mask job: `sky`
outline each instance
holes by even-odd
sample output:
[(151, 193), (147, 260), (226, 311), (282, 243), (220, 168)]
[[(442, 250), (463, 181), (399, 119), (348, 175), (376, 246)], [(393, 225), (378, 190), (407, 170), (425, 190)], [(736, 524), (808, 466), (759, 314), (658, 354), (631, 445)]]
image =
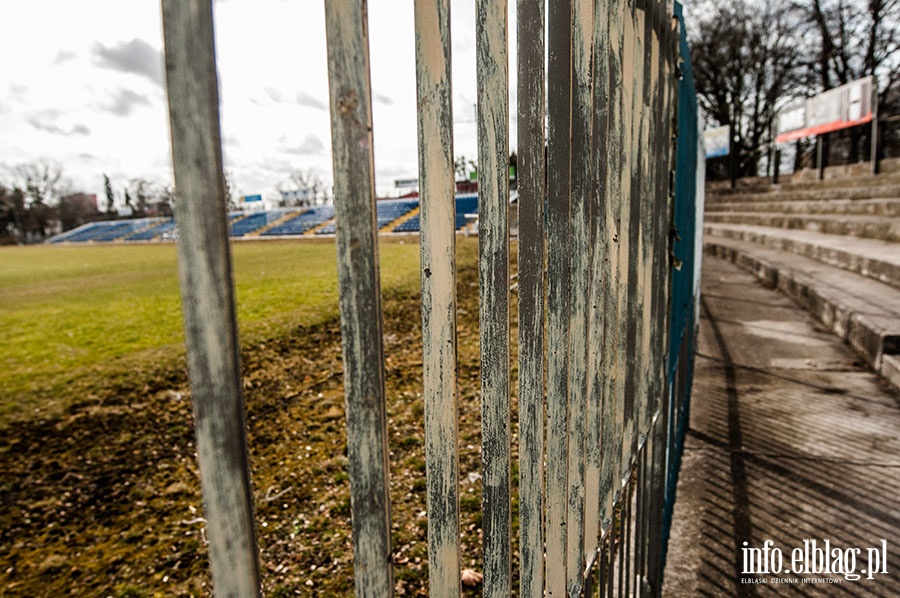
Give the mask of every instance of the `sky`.
[[(134, 178), (143, 178), (162, 185), (171, 184), (172, 176), (162, 50), (160, 0), (29, 0), (25, 2), (0, 1), (0, 57), (0, 182), (10, 182), (15, 165), (49, 159), (60, 164), (74, 191), (96, 194), (104, 201), (103, 174), (107, 174), (118, 192)], [(275, 199), (278, 187), (295, 168), (317, 173), (327, 184), (332, 180), (326, 46), (323, 0), (215, 0), (214, 13), (220, 96), (220, 118), (226, 169), (238, 195), (260, 194)], [(392, 193), (395, 179), (417, 177), (413, 0), (368, 0), (375, 150), (376, 184), (380, 194)], [(451, 9), (455, 154), (476, 157), (475, 116), (476, 101), (474, 1), (453, 0)], [(510, 10), (510, 33), (515, 32), (515, 10)], [(515, 78), (511, 67), (510, 89), (514, 100)], [(515, 59), (511, 40), (510, 59)]]

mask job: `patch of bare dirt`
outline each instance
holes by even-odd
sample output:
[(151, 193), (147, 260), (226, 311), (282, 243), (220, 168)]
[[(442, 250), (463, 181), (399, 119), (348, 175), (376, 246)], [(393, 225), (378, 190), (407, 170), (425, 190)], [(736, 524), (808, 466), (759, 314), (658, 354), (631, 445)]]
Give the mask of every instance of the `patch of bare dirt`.
[[(104, 383), (72, 404), (64, 416), (17, 423), (2, 431), (0, 440), (0, 596), (202, 596), (211, 593), (187, 379), (184, 371), (160, 370)], [(264, 583), (267, 596), (336, 596), (352, 594), (352, 557), (339, 323), (334, 321), (245, 348), (242, 355), (257, 526)], [(427, 565), (421, 364), (421, 315), (418, 295), (387, 293), (385, 297), (385, 333), (396, 593), (410, 596), (426, 594)], [(459, 349), (461, 510), (465, 568), (480, 573), (480, 426), (478, 378), (477, 270), (471, 264), (459, 270)]]

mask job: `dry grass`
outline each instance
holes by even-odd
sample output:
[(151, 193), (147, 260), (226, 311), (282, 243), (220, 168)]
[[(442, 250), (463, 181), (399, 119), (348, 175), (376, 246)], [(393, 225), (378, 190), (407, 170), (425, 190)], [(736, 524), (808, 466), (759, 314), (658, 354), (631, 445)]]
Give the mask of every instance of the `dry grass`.
[[(66, 594), (106, 596), (189, 596), (208, 594), (210, 585), (202, 527), (202, 512), (186, 376), (180, 358), (157, 359), (159, 349), (143, 348), (113, 364), (81, 364), (55, 399), (56, 408), (18, 417), (2, 429), (0, 510), (0, 594), (12, 596), (57, 596)], [(285, 316), (277, 301), (295, 294), (307, 279), (273, 279), (274, 254), (286, 251), (275, 244), (255, 247), (235, 250), (239, 293), (244, 293), (243, 314), (253, 313), (257, 323), (242, 322), (244, 378), (258, 534), (267, 596), (338, 596), (352, 594), (352, 562), (339, 329), (334, 306)], [(381, 257), (399, 255), (392, 270), (384, 267), (385, 337), (390, 444), (395, 576), (398, 594), (425, 595), (427, 581), (420, 312), (416, 247), (383, 246)], [(480, 471), (476, 243), (459, 240), (460, 452), (464, 557), (466, 565), (480, 570), (480, 481), (470, 482), (467, 474)], [(291, 247), (293, 265), (312, 263), (304, 248)], [(26, 390), (33, 405), (41, 393)]]

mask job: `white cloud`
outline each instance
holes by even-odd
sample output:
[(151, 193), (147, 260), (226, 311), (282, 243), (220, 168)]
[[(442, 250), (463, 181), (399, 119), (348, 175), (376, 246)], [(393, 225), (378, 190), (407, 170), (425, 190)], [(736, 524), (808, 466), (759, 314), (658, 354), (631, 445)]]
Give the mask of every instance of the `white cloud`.
[(290, 154), (297, 155), (318, 155), (324, 153), (325, 147), (321, 139), (314, 135), (308, 135), (299, 146), (291, 148), (285, 148), (284, 151)]
[(129, 89), (118, 89), (111, 103), (105, 105), (105, 109), (114, 114), (121, 117), (125, 117), (131, 115), (135, 108), (141, 106), (150, 106), (151, 102), (145, 95), (139, 94)]
[[(32, 0), (28, 2), (0, 2), (0, 22), (13, 23), (0, 38), (0, 55), (17, 59), (0, 61), (0, 167), (46, 156), (61, 162), (67, 175), (86, 192), (102, 194), (102, 173), (128, 180), (137, 176), (166, 184), (172, 181), (161, 49), (162, 35), (158, 2), (122, 2), (118, 0)], [(226, 158), (237, 188), (249, 193), (271, 191), (294, 168), (314, 170), (331, 182), (331, 131), (328, 110), (329, 95), (323, 2), (270, 0), (218, 0), (214, 7), (220, 93), (221, 128)], [(381, 191), (393, 190), (393, 178), (417, 175), (417, 150), (413, 4), (394, 0), (368, 0), (372, 76), (376, 182)], [(454, 117), (470, 119), (476, 91), (474, 67), (474, 8), (469, 0), (452, 0)], [(455, 153), (475, 156), (474, 123), (455, 126)]]
[(314, 108), (325, 111), (327, 111), (328, 108), (325, 102), (316, 98), (305, 92), (301, 91), (296, 95), (296, 101), (299, 105)]
[(111, 48), (99, 43), (93, 47), (93, 52), (96, 63), (100, 66), (124, 73), (133, 74), (145, 77), (157, 85), (163, 86), (163, 62), (162, 53), (142, 39), (132, 39), (131, 41), (117, 44)]

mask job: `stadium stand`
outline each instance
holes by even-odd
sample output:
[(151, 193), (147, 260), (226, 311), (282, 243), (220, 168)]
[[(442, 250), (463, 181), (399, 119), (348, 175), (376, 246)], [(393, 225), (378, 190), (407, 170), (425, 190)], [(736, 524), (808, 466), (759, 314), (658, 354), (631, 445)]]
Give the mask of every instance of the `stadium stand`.
[[(301, 210), (288, 208), (249, 213), (243, 212), (229, 212), (230, 236), (237, 238), (257, 235), (261, 237), (294, 236), (307, 234), (330, 235), (335, 234), (334, 215), (334, 206), (328, 205)], [(146, 241), (175, 238), (177, 234), (176, 224), (172, 218), (144, 218), (132, 220), (105, 221), (90, 223), (51, 238), (48, 243), (71, 243), (125, 241)], [(376, 205), (377, 228), (384, 233), (415, 233), (420, 231), (419, 202), (417, 198), (379, 200)], [(456, 196), (455, 224), (457, 231), (466, 225), (468, 214), (477, 214), (478, 206), (477, 193)]]
[(704, 245), (707, 252), (734, 262), (754, 272), (760, 279), (782, 291), (808, 310), (830, 330), (847, 341), (868, 364), (896, 386), (900, 388), (900, 160), (884, 162), (884, 173), (877, 176), (837, 171), (832, 179), (817, 181), (807, 173), (799, 173), (781, 185), (773, 185), (761, 180), (743, 181), (734, 189), (714, 184), (708, 186), (705, 214)]
[(377, 227), (380, 231), (418, 206), (418, 199), (406, 199), (402, 200), (384, 200), (377, 202)]
[(473, 194), (469, 195), (464, 195), (456, 197), (456, 229), (458, 230), (466, 224), (466, 214), (478, 213), (478, 201), (477, 194)]
[(153, 225), (123, 237), (123, 240), (127, 241), (150, 240), (160, 237), (166, 233), (173, 230), (175, 226), (174, 220), (169, 219)]
[(239, 219), (231, 220), (231, 237), (241, 237), (254, 232), (263, 227), (268, 223), (267, 212), (256, 212)]
[(403, 223), (393, 229), (393, 232), (420, 232), (420, 216), (417, 214), (410, 219)]
[(333, 206), (316, 206), (300, 213), (296, 216), (269, 229), (263, 232), (260, 236), (272, 236), (301, 235), (313, 228), (334, 217), (334, 210)]

